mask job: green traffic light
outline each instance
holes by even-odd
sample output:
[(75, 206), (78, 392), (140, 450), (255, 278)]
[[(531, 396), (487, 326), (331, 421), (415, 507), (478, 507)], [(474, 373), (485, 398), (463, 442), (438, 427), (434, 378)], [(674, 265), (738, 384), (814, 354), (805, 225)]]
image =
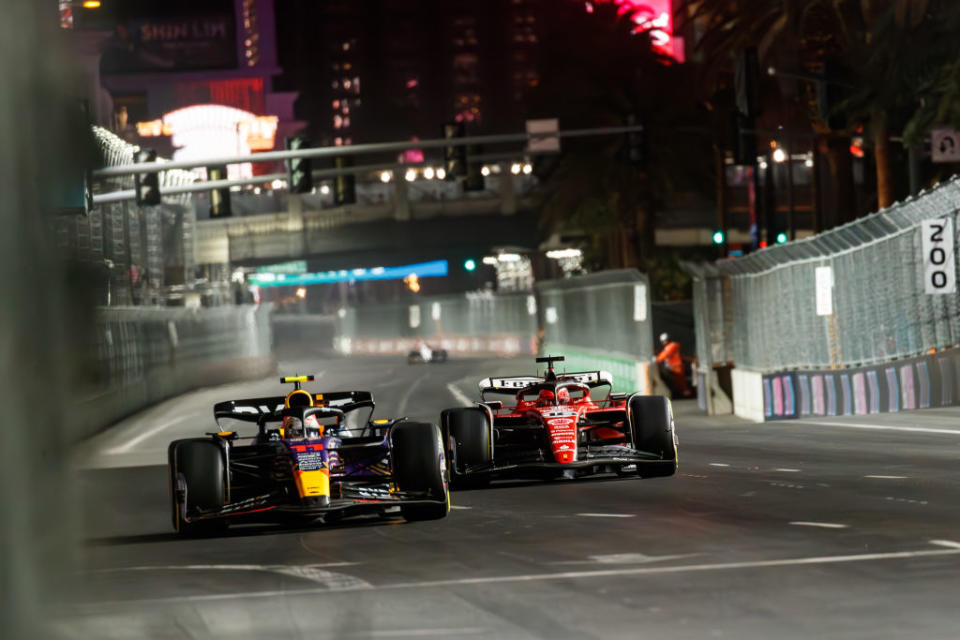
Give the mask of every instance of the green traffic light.
[(776, 238), (776, 242), (779, 244), (783, 244), (787, 242), (788, 238), (786, 233), (782, 232), (778, 233), (778, 234)]
[(468, 271), (474, 271), (476, 268), (476, 264), (475, 260), (471, 259), (467, 259), (464, 263), (464, 268)]
[(715, 231), (712, 237), (713, 243), (719, 245), (724, 243), (725, 237), (724, 232), (717, 230), (719, 231)]

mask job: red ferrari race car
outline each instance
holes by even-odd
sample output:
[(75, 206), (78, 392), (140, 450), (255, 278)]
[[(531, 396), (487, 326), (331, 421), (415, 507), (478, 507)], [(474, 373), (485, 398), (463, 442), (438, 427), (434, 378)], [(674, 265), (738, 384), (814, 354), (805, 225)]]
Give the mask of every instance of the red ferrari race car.
[(538, 363), (547, 363), (544, 376), (521, 376), (486, 378), (479, 383), (482, 400), (476, 407), (446, 409), (440, 417), (452, 483), (461, 486), (474, 486), (505, 477), (576, 477), (601, 473), (639, 476), (644, 478), (670, 476), (677, 471), (678, 453), (671, 402), (665, 397), (612, 393), (612, 375), (602, 371), (567, 373), (555, 373), (554, 363), (563, 361), (563, 357), (536, 358)]

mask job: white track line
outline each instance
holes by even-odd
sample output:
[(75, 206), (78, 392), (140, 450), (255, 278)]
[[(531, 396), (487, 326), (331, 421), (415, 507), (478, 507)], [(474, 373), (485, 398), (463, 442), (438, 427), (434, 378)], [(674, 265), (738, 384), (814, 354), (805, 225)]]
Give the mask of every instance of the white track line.
[(575, 515), (582, 517), (614, 518), (631, 518), (635, 517), (635, 514), (622, 514), (600, 513), (578, 513)]
[(730, 465), (726, 463), (709, 463), (709, 466), (716, 467), (729, 467)]
[(921, 427), (912, 427), (885, 425), (855, 423), (839, 422), (833, 422), (807, 421), (798, 420), (790, 422), (793, 424), (800, 424), (816, 426), (832, 426), (856, 429), (879, 430), (943, 434), (960, 436), (960, 430), (944, 429)]
[(960, 543), (954, 541), (946, 540), (931, 540), (930, 543), (939, 546), (955, 549), (960, 549)]
[(908, 479), (908, 476), (886, 475), (865, 475), (864, 478), (877, 479)]
[(790, 468), (775, 468), (772, 470), (776, 472), (793, 473), (798, 473), (802, 471), (800, 469)]
[(475, 404), (458, 388), (452, 383), (448, 383), (447, 388), (454, 397), (458, 403), (465, 407), (473, 406), (471, 405)]
[(165, 598), (89, 603), (79, 606), (84, 609), (98, 609), (109, 606), (128, 607), (132, 605), (172, 603), (195, 603), (199, 601), (220, 601), (240, 599), (260, 599), (278, 597), (288, 599), (292, 597), (326, 594), (335, 591), (376, 590), (422, 588), (434, 588), (489, 584), (600, 578), (626, 576), (702, 572), (794, 566), (811, 566), (846, 563), (960, 555), (960, 543), (938, 540), (930, 542), (944, 548), (939, 549), (832, 556), (821, 556), (710, 564), (683, 565), (664, 567), (642, 567), (535, 574), (481, 577), (417, 582), (396, 583), (379, 586), (349, 586), (333, 588), (294, 590), (287, 589), (236, 593), (176, 596)]
[(491, 629), (475, 627), (468, 627), (464, 628), (436, 628), (385, 630), (379, 631), (366, 631), (361, 634), (348, 634), (347, 637), (382, 638), (396, 638), (419, 637), (437, 636), (446, 637), (470, 635), (484, 635), (492, 637)]
[(425, 379), (431, 374), (428, 372), (417, 378), (409, 387), (402, 397), (397, 407), (396, 412), (396, 416), (403, 416), (411, 396), (424, 379)]
[(195, 417), (191, 415), (179, 417), (144, 430), (128, 441), (120, 445), (111, 448), (104, 451), (108, 455), (116, 455), (128, 453), (137, 445), (149, 438), (163, 431), (176, 424), (184, 422)]
[(815, 527), (831, 529), (841, 529), (848, 528), (848, 525), (844, 524), (818, 522), (804, 521), (794, 521), (789, 523), (790, 525), (799, 526)]

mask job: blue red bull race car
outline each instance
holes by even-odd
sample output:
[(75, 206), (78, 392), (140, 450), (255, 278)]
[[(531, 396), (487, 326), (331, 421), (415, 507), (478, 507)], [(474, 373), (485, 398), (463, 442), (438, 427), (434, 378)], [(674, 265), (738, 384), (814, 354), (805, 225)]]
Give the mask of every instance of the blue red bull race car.
[[(375, 404), (369, 391), (312, 393), (302, 388), (302, 383), (314, 380), (312, 376), (282, 377), (281, 383), (294, 383), (294, 390), (285, 395), (218, 402), (213, 408), (218, 430), (202, 438), (179, 439), (169, 444), (168, 459), (172, 520), (176, 532), (192, 535), (220, 532), (229, 524), (254, 521), (307, 522), (322, 517), (325, 522), (363, 513), (384, 513), (397, 507), (407, 521), (444, 518), (449, 511), (448, 476), (441, 433), (436, 425), (397, 419), (371, 419)], [(226, 425), (253, 423), (258, 427), (255, 434), (243, 436)]]
[(487, 378), (479, 382), (482, 401), (473, 407), (448, 409), (441, 414), (441, 422), (453, 486), (475, 486), (496, 478), (512, 477), (571, 478), (601, 473), (614, 473), (649, 478), (675, 475), (678, 463), (678, 453), (671, 402), (666, 397), (612, 392), (612, 375), (603, 371), (556, 373), (553, 365), (564, 357), (536, 358), (548, 366), (543, 376), (514, 376)]

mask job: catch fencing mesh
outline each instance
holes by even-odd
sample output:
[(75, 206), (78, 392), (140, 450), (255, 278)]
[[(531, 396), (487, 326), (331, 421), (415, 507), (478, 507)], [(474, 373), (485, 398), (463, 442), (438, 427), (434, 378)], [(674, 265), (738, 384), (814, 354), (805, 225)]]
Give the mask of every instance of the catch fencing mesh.
[[(694, 277), (694, 302), (699, 368), (703, 373), (715, 365), (729, 364), (762, 372), (865, 366), (916, 355), (960, 344), (960, 299), (957, 294), (926, 294), (921, 222), (932, 219), (952, 219), (956, 247), (960, 207), (960, 181), (956, 179), (864, 218), (813, 237), (758, 251), (744, 258), (685, 266)], [(826, 293), (832, 302), (832, 315), (817, 315), (817, 267), (831, 267), (833, 288), (821, 286), (821, 297)]]

